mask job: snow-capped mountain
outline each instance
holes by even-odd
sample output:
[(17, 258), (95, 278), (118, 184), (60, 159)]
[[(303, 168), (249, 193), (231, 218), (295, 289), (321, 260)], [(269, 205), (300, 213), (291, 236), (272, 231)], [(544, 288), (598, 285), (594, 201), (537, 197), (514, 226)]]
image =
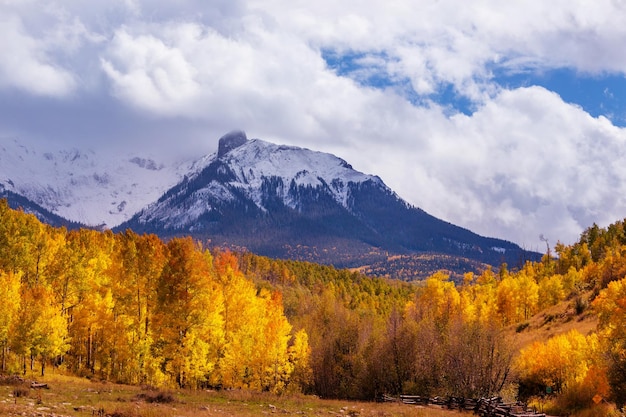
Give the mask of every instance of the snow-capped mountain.
[[(244, 132), (234, 130), (220, 139), (218, 152), (198, 161), (183, 182), (169, 192), (156, 203), (143, 210), (135, 219), (140, 223), (159, 222), (166, 229), (178, 229), (188, 226), (193, 230), (200, 226), (202, 216), (244, 199), (262, 213), (268, 213), (277, 200), (286, 207), (298, 212), (303, 210), (305, 202), (301, 197), (303, 190), (316, 190), (330, 197), (340, 206), (349, 211), (351, 206), (349, 200), (352, 188), (359, 184), (371, 182), (391, 193), (378, 177), (357, 172), (345, 161), (332, 155), (301, 148), (277, 145), (257, 139), (248, 140)], [(183, 198), (186, 204), (177, 204)], [(197, 167), (207, 167), (203, 171)]]
[(406, 203), (384, 184), (380, 178), (355, 171), (346, 161), (332, 155), (300, 148), (276, 145), (258, 139), (248, 140), (243, 132), (230, 132), (219, 140), (219, 151), (200, 160), (182, 181), (119, 227), (157, 234), (164, 237), (189, 234), (217, 245), (229, 245), (247, 248), (256, 253), (279, 257), (295, 257), (347, 266), (357, 266), (368, 253), (396, 253), (437, 252), (466, 257), (495, 265), (505, 262), (513, 265), (528, 257), (518, 246), (506, 241), (481, 237), (469, 231), (438, 219)]
[[(155, 233), (164, 238), (180, 235), (191, 235), (212, 245), (245, 248), (262, 255), (300, 259), (343, 266), (359, 266), (400, 254), (437, 253), (470, 259), (481, 263), (519, 265), (523, 260), (536, 258), (537, 254), (529, 254), (510, 242), (483, 237), (438, 219), (406, 203), (377, 177), (356, 171), (345, 161), (332, 155), (301, 148), (277, 145), (257, 139), (248, 140), (244, 132), (234, 131), (219, 139), (218, 151), (194, 161), (163, 162), (145, 155), (106, 158), (92, 151), (70, 150), (47, 150), (14, 140), (0, 141), (0, 197), (7, 198), (10, 204), (36, 214), (43, 222), (71, 227), (81, 225)], [(451, 265), (441, 265), (451, 270)]]
[[(63, 218), (89, 226), (102, 226), (111, 228), (125, 221), (148, 204), (159, 198), (165, 191), (179, 182), (194, 166), (188, 162), (168, 166), (149, 157), (132, 155), (111, 160), (99, 157), (95, 152), (75, 149), (67, 150), (44, 150), (38, 147), (29, 146), (16, 139), (10, 139), (0, 142), (0, 195), (11, 193), (22, 197)], [(30, 205), (22, 200), (21, 206)], [(30, 211), (39, 212), (34, 206)]]

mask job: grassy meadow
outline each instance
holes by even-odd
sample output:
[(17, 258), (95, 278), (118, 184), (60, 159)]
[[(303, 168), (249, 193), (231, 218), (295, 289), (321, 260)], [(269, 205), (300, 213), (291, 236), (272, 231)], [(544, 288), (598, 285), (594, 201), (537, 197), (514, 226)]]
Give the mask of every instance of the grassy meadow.
[(21, 382), (10, 379), (0, 380), (0, 416), (46, 417), (81, 417), (93, 416), (130, 417), (162, 417), (261, 416), (265, 415), (298, 416), (407, 417), (452, 417), (460, 413), (436, 408), (424, 408), (402, 404), (324, 400), (311, 396), (299, 395), (280, 395), (242, 390), (217, 391), (189, 390), (157, 390), (145, 387), (91, 381), (87, 379), (56, 374), (37, 379), (37, 382), (48, 384), (48, 389), (32, 389), (28, 381)]

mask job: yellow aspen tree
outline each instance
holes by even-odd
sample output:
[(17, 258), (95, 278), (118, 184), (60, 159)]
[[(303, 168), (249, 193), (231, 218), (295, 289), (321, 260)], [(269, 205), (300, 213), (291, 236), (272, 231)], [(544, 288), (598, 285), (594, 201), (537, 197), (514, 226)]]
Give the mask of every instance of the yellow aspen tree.
[(593, 308), (599, 319), (599, 333), (603, 349), (608, 360), (608, 377), (614, 400), (620, 408), (626, 405), (626, 278), (609, 282), (606, 288), (600, 292), (593, 303)]
[(566, 297), (572, 294), (577, 294), (581, 292), (584, 288), (584, 275), (582, 269), (577, 269), (573, 267), (570, 267), (565, 274), (561, 276), (561, 282), (563, 289), (565, 298)]
[(542, 278), (539, 283), (539, 307), (542, 309), (555, 305), (564, 299), (565, 299), (565, 291), (563, 287), (563, 277), (560, 275), (553, 275)]
[(137, 293), (138, 315), (138, 321), (143, 323), (140, 342), (138, 346), (138, 352), (140, 356), (139, 368), (143, 382), (156, 385), (160, 385), (164, 382), (158, 364), (161, 358), (154, 357), (152, 346), (158, 331), (153, 325), (153, 317), (155, 313), (157, 294), (157, 284), (166, 261), (164, 243), (155, 235), (145, 235), (140, 237), (136, 243), (139, 279)]
[(610, 339), (621, 340), (626, 338), (626, 278), (620, 280), (610, 282), (606, 288), (600, 292), (593, 303), (593, 307), (599, 318), (599, 326), (602, 330), (603, 335)]
[(262, 389), (277, 393), (283, 392), (285, 389), (293, 372), (293, 365), (289, 357), (289, 351), (288, 347), (291, 336), (292, 327), (283, 314), (282, 294), (274, 292), (270, 295), (261, 298), (264, 305), (264, 313), (266, 317), (262, 338), (258, 341), (261, 348), (259, 353), (262, 353), (262, 376), (261, 385)]
[(496, 294), (497, 282), (491, 269), (487, 269), (478, 277), (473, 285), (465, 286), (465, 291), (470, 294), (476, 318), (481, 324), (490, 326), (497, 322), (500, 323), (501, 319), (498, 311), (497, 296)]
[(496, 300), (498, 312), (503, 324), (506, 325), (514, 323), (517, 318), (517, 307), (516, 303), (517, 293), (517, 286), (513, 277), (509, 276), (498, 283), (496, 291)]
[(36, 236), (40, 225), (35, 216), (26, 214), (21, 211), (11, 210), (5, 198), (0, 201), (0, 269), (9, 272), (17, 273), (21, 271), (23, 280), (28, 282), (32, 279), (34, 259)]
[(21, 282), (21, 274), (15, 274), (12, 272), (7, 272), (0, 271), (0, 300), (4, 300), (0, 304), (0, 344), (2, 347), (2, 364), (1, 369), (3, 373), (7, 371), (7, 357), (9, 349), (10, 341), (9, 337), (11, 328), (15, 326), (15, 322), (18, 314), (21, 300), (20, 294)]
[(603, 259), (598, 263), (600, 264), (601, 282), (602, 287), (606, 287), (610, 282), (624, 278), (626, 275), (626, 246), (617, 246), (615, 247), (611, 247), (607, 249)]
[(520, 373), (522, 380), (530, 381), (540, 386), (552, 388), (555, 392), (560, 393), (576, 384), (584, 381), (590, 368), (598, 365), (598, 340), (595, 333), (586, 337), (575, 329), (567, 333), (553, 337), (545, 342), (536, 342), (521, 351), (516, 366)]
[(460, 298), (460, 309), (464, 321), (474, 321), (477, 319), (479, 312), (476, 296), (476, 291), (477, 285), (474, 284), (475, 276), (473, 272), (469, 272), (464, 274), (463, 284), (462, 285), (459, 292)]
[(301, 392), (307, 388), (313, 381), (313, 376), (310, 361), (311, 350), (308, 341), (308, 335), (304, 329), (302, 329), (294, 333), (291, 344), (288, 349), (289, 361), (291, 363), (292, 373), (288, 382), (288, 389), (292, 392)]
[(223, 346), (224, 332), (223, 312), (224, 308), (224, 299), (217, 282), (212, 276), (211, 266), (212, 262), (210, 254), (194, 243), (191, 238), (180, 239), (176, 238), (167, 243), (167, 260), (157, 286), (157, 303), (154, 323), (160, 334), (155, 336), (154, 346), (158, 347), (158, 355), (162, 357), (162, 366), (179, 387), (196, 387), (210, 379), (217, 363), (219, 350)]
[(50, 237), (55, 234), (51, 227), (43, 224), (32, 214), (27, 214), (21, 211), (11, 210), (6, 203), (6, 200), (0, 200), (0, 270), (16, 273), (22, 271), (22, 281), (32, 286), (44, 281), (44, 271), (55, 255), (47, 245), (52, 241)]
[[(153, 342), (153, 338), (151, 322), (156, 298), (156, 290), (157, 282), (165, 264), (165, 245), (154, 235), (140, 236), (129, 230), (117, 236), (115, 261), (117, 272), (114, 276), (114, 281), (116, 300), (116, 313), (120, 321), (125, 322), (122, 339), (128, 364), (124, 365), (124, 380), (135, 383), (147, 383), (148, 373), (152, 379), (155, 375), (155, 362), (151, 356), (151, 346)], [(148, 372), (147, 366), (152, 367)]]
[(67, 247), (63, 254), (65, 258), (62, 264), (65, 270), (55, 292), (69, 323), (68, 329), (72, 347), (72, 356), (69, 360), (68, 366), (79, 374), (96, 372), (96, 360), (101, 373), (106, 377), (111, 359), (107, 353), (106, 329), (111, 327), (110, 322), (114, 303), (111, 292), (111, 281), (109, 271), (111, 267), (114, 242), (114, 235), (109, 232), (104, 233), (92, 230), (82, 229), (69, 232), (66, 237)]
[(261, 389), (260, 375), (254, 372), (254, 363), (258, 358), (259, 353), (255, 341), (259, 339), (259, 334), (265, 327), (265, 317), (262, 304), (256, 295), (256, 289), (253, 283), (245, 278), (238, 270), (233, 269), (232, 265), (221, 266), (218, 261), (217, 268), (224, 296), (224, 311), (225, 343), (219, 365), (221, 382), (224, 387), (235, 388), (244, 388)]
[(91, 299), (93, 307), (89, 311), (90, 315), (90, 319), (88, 331), (91, 366), (92, 373), (99, 372), (100, 376), (105, 379), (110, 379), (112, 375), (117, 358), (114, 351), (116, 344), (118, 335), (114, 313), (115, 302), (111, 289), (105, 286), (101, 286), (95, 290), (94, 296)]
[(440, 272), (437, 272), (427, 279), (423, 288), (418, 291), (417, 298), (415, 304), (418, 316), (433, 321), (438, 329), (442, 330), (447, 326), (451, 319), (458, 311), (460, 304), (460, 296), (453, 281), (449, 281), (449, 276)]
[[(71, 340), (73, 358), (70, 367), (79, 375), (96, 372), (96, 362), (102, 358), (108, 364), (108, 359), (102, 352), (102, 344), (103, 330), (107, 327), (106, 322), (110, 321), (110, 312), (112, 308), (112, 298), (110, 293), (101, 290), (96, 283), (92, 282), (88, 286), (88, 290), (80, 297), (79, 302), (70, 309), (69, 316), (70, 323), (68, 329)], [(104, 365), (101, 361), (99, 370), (103, 372)]]
[(527, 320), (537, 312), (539, 297), (539, 287), (533, 276), (522, 270), (516, 275), (515, 279), (516, 293), (514, 298), (517, 309), (516, 310), (515, 322), (519, 322), (523, 320)]
[(150, 354), (144, 319), (147, 315), (146, 294), (154, 290), (146, 287), (146, 280), (140, 269), (140, 256), (138, 243), (141, 237), (130, 231), (114, 236), (114, 245), (110, 267), (105, 271), (110, 278), (108, 286), (111, 290), (113, 303), (112, 308), (113, 319), (108, 332), (108, 348), (112, 361), (112, 376), (117, 380), (129, 383), (135, 383), (144, 382), (145, 377), (144, 368), (144, 359)]
[(40, 284), (26, 289), (22, 292), (22, 301), (20, 308), (19, 320), (16, 326), (15, 350), (24, 355), (30, 355), (31, 361), (31, 371), (35, 359), (39, 357), (41, 365), (41, 375), (44, 375), (46, 362), (51, 358), (64, 354), (69, 348), (67, 337), (67, 322), (61, 314), (60, 308), (55, 304), (52, 296), (48, 290)]

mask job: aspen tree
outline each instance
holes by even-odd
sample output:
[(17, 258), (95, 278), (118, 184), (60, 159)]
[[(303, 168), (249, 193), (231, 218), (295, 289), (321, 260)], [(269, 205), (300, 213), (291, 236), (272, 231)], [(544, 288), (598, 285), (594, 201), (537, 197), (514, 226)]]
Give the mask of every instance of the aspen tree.
[(20, 307), (18, 321), (15, 325), (15, 337), (13, 341), (13, 349), (18, 353), (24, 355), (24, 373), (26, 369), (26, 356), (30, 356), (31, 370), (33, 370), (34, 361), (38, 358), (41, 364), (41, 376), (45, 374), (45, 365), (49, 359), (64, 354), (69, 348), (67, 341), (67, 324), (49, 291), (41, 285), (25, 288), (22, 294), (22, 301)]
[(609, 282), (607, 288), (603, 289), (593, 303), (593, 307), (599, 318), (599, 332), (604, 350), (608, 360), (608, 377), (613, 393), (613, 397), (619, 407), (626, 405), (626, 278), (616, 281)]
[(3, 373), (7, 371), (7, 356), (9, 352), (11, 329), (15, 326), (20, 306), (21, 300), (20, 294), (21, 280), (20, 273), (16, 274), (12, 272), (7, 272), (0, 271), (0, 299), (3, 300), (0, 304), (0, 344), (2, 347), (2, 362), (1, 369)]
[(157, 300), (154, 324), (160, 331), (155, 337), (155, 345), (162, 362), (162, 367), (178, 386), (183, 387), (188, 386), (195, 387), (206, 381), (214, 370), (218, 359), (218, 350), (223, 346), (224, 332), (223, 314), (224, 308), (224, 299), (216, 281), (212, 278), (210, 265), (212, 261), (209, 253), (193, 242), (191, 238), (171, 240), (167, 245), (167, 260), (157, 285)]

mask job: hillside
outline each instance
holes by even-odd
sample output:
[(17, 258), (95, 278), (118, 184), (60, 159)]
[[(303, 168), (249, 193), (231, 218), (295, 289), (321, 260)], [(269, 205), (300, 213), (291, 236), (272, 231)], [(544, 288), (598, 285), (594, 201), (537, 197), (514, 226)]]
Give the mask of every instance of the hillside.
[(596, 332), (599, 322), (598, 317), (593, 312), (590, 305), (590, 299), (594, 293), (589, 291), (575, 298), (562, 301), (539, 312), (524, 322), (509, 326), (506, 330), (507, 337), (514, 341), (516, 347), (521, 349), (530, 345), (535, 342), (545, 342), (553, 337), (567, 333), (574, 330), (586, 335)]

